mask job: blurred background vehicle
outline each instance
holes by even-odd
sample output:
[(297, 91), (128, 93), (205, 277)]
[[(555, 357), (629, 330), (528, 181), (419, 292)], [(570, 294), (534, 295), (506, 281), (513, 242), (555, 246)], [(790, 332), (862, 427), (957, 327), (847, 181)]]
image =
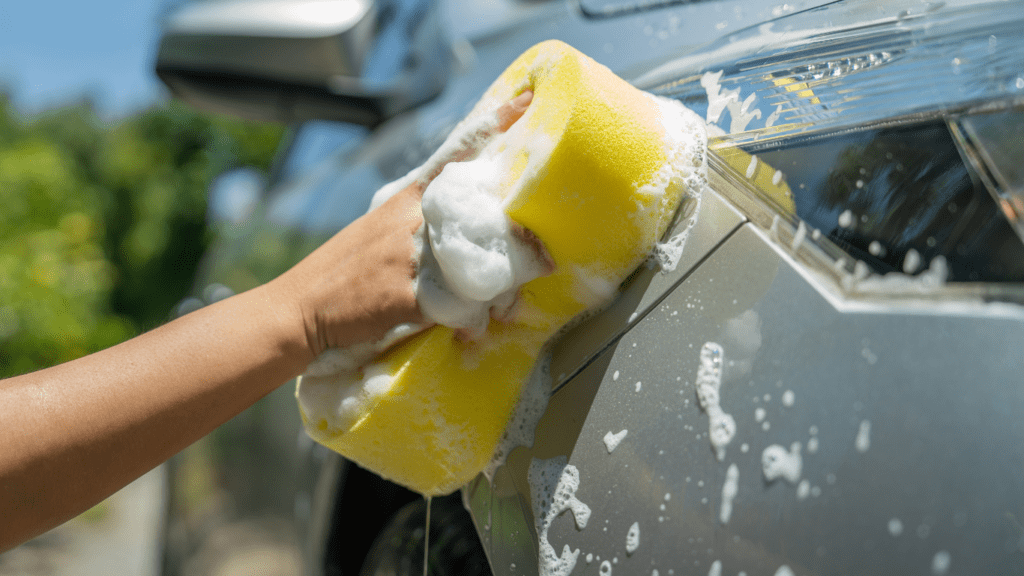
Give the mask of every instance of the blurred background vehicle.
[[(537, 574), (541, 547), (579, 549), (574, 573), (921, 574), (1022, 573), (1021, 408), (1020, 352), (1024, 346), (1024, 256), (1020, 173), (1024, 45), (1021, 4), (1012, 2), (703, 2), (607, 0), (462, 2), (225, 0), (184, 4), (167, 19), (157, 70), (176, 95), (197, 107), (292, 123), (291, 138), (265, 188), (251, 187), (243, 214), (222, 218), (221, 233), (203, 264), (197, 294), (231, 293), (267, 281), (367, 209), (372, 192), (424, 160), (501, 70), (524, 49), (546, 38), (563, 39), (642, 88), (680, 100), (709, 120), (711, 181), (699, 204), (685, 203), (672, 235), (691, 230), (675, 270), (640, 269), (625, 285), (619, 302), (552, 344), (552, 397), (532, 448), (519, 448), (490, 482), (482, 476), (436, 506), (430, 572)], [(192, 458), (217, 461), (216, 499), (235, 525), (277, 526), (281, 545), (300, 551), (308, 574), (421, 574), (424, 501), (360, 469), (305, 438), (287, 385), (175, 462), (171, 479), (185, 478)], [(576, 496), (594, 511), (586, 529), (564, 514), (547, 524), (531, 500), (530, 465), (540, 460), (577, 468), (581, 479)], [(207, 552), (212, 527), (197, 520), (178, 488), (173, 491), (166, 567), (173, 573)], [(701, 408), (694, 389), (703, 357), (737, 430), (721, 461), (710, 448), (707, 407)], [(606, 433), (629, 431), (614, 453), (601, 441)], [(214, 187), (211, 203), (228, 205), (229, 187)], [(639, 548), (626, 550), (630, 530), (639, 530)]]

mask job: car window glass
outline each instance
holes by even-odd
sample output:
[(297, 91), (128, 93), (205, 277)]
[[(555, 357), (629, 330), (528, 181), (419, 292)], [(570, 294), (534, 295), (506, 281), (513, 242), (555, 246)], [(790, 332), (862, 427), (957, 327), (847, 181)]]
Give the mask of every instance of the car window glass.
[(965, 164), (944, 122), (938, 120), (906, 126), (848, 131), (767, 151), (756, 151), (758, 158), (780, 170), (794, 194), (797, 217), (878, 273), (922, 271), (938, 255), (947, 260), (951, 281), (1018, 281), (1024, 274), (1024, 245), (1013, 231), (1004, 214), (972, 170)]
[[(1024, 154), (1024, 109), (1012, 108), (993, 112), (980, 113), (958, 117), (950, 125), (963, 153), (1016, 229), (1020, 237), (1024, 238)], [(1015, 84), (1024, 89), (1024, 79), (1019, 78)]]

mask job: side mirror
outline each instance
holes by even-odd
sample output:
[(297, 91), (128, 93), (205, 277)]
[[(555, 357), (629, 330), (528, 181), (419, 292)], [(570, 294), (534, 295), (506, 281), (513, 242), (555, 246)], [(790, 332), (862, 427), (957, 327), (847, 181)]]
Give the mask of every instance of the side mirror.
[(286, 122), (325, 119), (371, 126), (437, 95), (446, 83), (452, 60), (451, 50), (443, 36), (434, 0), (195, 0), (181, 4), (166, 15), (155, 71), (175, 96), (201, 109), (254, 119)]

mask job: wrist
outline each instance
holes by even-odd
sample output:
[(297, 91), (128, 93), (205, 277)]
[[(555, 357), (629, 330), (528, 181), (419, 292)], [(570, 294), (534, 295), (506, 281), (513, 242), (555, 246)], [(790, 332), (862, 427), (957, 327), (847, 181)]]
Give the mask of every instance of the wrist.
[(318, 338), (312, 318), (308, 318), (303, 307), (295, 300), (295, 292), (282, 284), (279, 278), (250, 291), (256, 307), (264, 317), (275, 347), (297, 375), (322, 351), (323, 347)]

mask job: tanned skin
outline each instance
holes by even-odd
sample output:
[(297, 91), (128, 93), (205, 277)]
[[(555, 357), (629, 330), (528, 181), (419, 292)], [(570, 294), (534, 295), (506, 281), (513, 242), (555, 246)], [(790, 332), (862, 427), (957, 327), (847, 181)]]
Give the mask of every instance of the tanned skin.
[[(283, 275), (266, 284), (208, 306), (113, 347), (51, 368), (0, 381), (0, 553), (83, 512), (221, 425), (287, 381), (297, 377), (322, 350), (381, 339), (389, 328), (404, 322), (424, 323), (412, 289), (415, 272), (412, 237), (422, 224), (420, 201), (424, 185), (412, 184), (373, 211), (355, 221)], [(508, 129), (525, 111), (533, 96), (527, 91), (498, 109), (500, 132)], [(476, 150), (467, 150), (453, 162), (473, 155)]]

